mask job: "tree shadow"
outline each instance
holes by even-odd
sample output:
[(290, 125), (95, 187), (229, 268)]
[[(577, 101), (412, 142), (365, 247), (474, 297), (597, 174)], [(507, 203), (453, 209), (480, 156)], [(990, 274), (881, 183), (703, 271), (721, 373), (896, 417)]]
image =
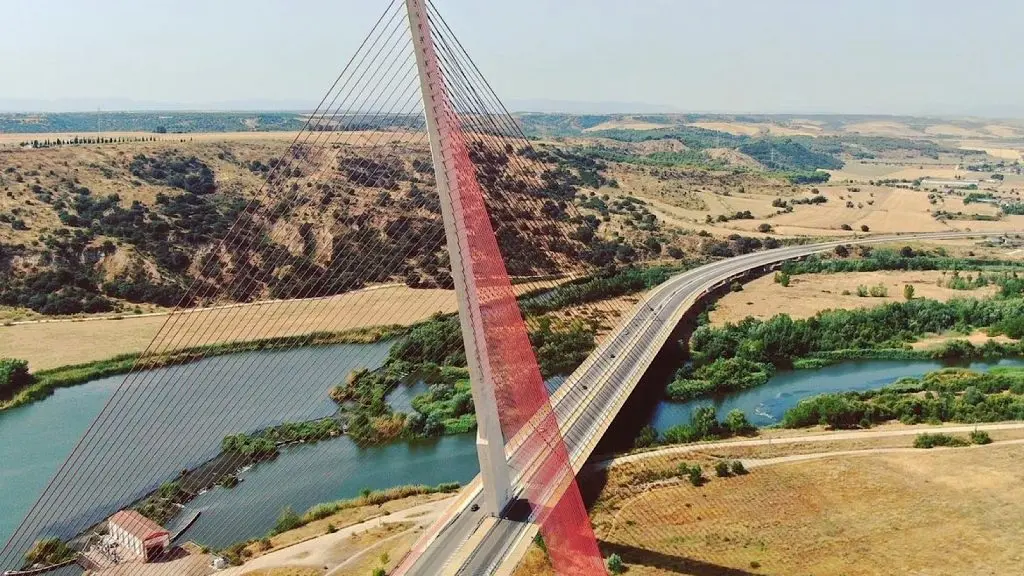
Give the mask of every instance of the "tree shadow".
[(684, 557), (671, 555), (626, 545), (610, 543), (601, 541), (599, 545), (604, 555), (618, 554), (627, 565), (639, 565), (652, 567), (671, 572), (691, 576), (760, 576), (759, 574), (741, 569), (722, 566)]

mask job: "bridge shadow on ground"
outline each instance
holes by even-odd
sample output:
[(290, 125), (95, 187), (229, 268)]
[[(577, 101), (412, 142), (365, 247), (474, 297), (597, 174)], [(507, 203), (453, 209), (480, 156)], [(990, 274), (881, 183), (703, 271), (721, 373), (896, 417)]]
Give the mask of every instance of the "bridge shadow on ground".
[(665, 389), (677, 371), (689, 358), (689, 351), (686, 344), (697, 326), (697, 318), (703, 307), (699, 305), (682, 319), (660, 350), (622, 408), (612, 421), (607, 431), (598, 443), (590, 460), (594, 461), (603, 459), (609, 455), (630, 450), (639, 431), (650, 422), (658, 406), (665, 398)]
[[(704, 306), (698, 305), (684, 317), (653, 361), (651, 365), (597, 446), (591, 461), (600, 461), (612, 455), (630, 450), (638, 433), (651, 419), (660, 402), (665, 399), (665, 389), (677, 370), (690, 356), (685, 344), (696, 328), (698, 315), (704, 310)], [(646, 566), (678, 574), (693, 576), (759, 576), (756, 572), (722, 566), (684, 557), (622, 544), (598, 541), (603, 555), (618, 554), (627, 565)], [(608, 481), (608, 471), (585, 466), (578, 477), (580, 492), (589, 510), (597, 501)]]
[(636, 547), (599, 541), (599, 545), (603, 555), (606, 557), (612, 554), (618, 554), (627, 566), (645, 566), (655, 568), (677, 574), (692, 576), (759, 576), (759, 574), (741, 569), (726, 567), (697, 560), (643, 549)]

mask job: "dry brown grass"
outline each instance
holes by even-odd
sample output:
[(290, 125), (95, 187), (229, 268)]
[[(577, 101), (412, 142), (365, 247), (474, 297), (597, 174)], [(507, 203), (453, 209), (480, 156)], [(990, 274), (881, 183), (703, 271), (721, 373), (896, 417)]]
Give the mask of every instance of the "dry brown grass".
[[(904, 300), (903, 289), (906, 284), (914, 285), (915, 297), (945, 301), (955, 298), (973, 297), (982, 298), (993, 295), (998, 287), (990, 286), (970, 291), (955, 290), (938, 286), (937, 281), (944, 276), (940, 271), (879, 271), (875, 272), (795, 275), (791, 279), (789, 287), (783, 287), (774, 281), (774, 275), (763, 276), (745, 285), (743, 291), (730, 293), (721, 298), (710, 315), (712, 323), (720, 326), (727, 322), (737, 322), (748, 316), (765, 319), (784, 312), (794, 318), (807, 318), (825, 309), (847, 309), (876, 307), (884, 303)], [(887, 287), (888, 297), (857, 297), (858, 285), (873, 286), (881, 284)]]
[(983, 331), (976, 331), (967, 335), (957, 334), (941, 334), (924, 338), (912, 344), (913, 349), (924, 349), (935, 348), (951, 340), (966, 340), (977, 346), (981, 346), (987, 342), (992, 341), (1003, 344), (1015, 342), (1015, 340), (1004, 335), (1000, 335), (992, 337)]
[(766, 133), (776, 136), (815, 136), (821, 133), (820, 127), (803, 124), (794, 124), (789, 127), (774, 123), (750, 123), (726, 121), (718, 121), (716, 122), (696, 122), (688, 125), (696, 127), (723, 132), (735, 135), (755, 136), (762, 133)]
[(244, 565), (230, 568), (222, 572), (225, 576), (251, 576), (264, 573), (275, 574), (274, 570), (316, 570), (318, 574), (349, 574), (352, 568), (367, 567), (361, 576), (367, 576), (373, 568), (381, 565), (381, 554), (387, 552), (389, 556), (387, 566), (390, 570), (420, 532), (412, 522), (394, 522), (375, 526), (347, 535), (339, 533), (326, 535), (314, 542), (308, 542), (280, 550), (271, 556), (267, 555), (249, 560)]
[(276, 568), (260, 569), (244, 573), (244, 576), (322, 576), (325, 572), (322, 568), (302, 567), (280, 567)]
[[(1019, 575), (1020, 551), (1024, 543), (1024, 489), (1018, 467), (1024, 445), (996, 443), (987, 447), (843, 456), (754, 468), (746, 477), (711, 478), (699, 489), (678, 481), (640, 486), (632, 482), (631, 468), (614, 468), (592, 516), (603, 554), (619, 553), (633, 574), (638, 576), (732, 574), (810, 574), (858, 576), (900, 574), (958, 575), (969, 574)], [(517, 576), (547, 576), (552, 574), (539, 549), (533, 549), (517, 570)]]
[[(387, 573), (394, 569), (403, 556), (410, 550), (415, 543), (419, 535), (415, 532), (409, 531), (398, 536), (382, 541), (361, 555), (357, 556), (352, 556), (343, 564), (330, 572), (330, 576), (368, 576), (376, 567), (383, 567)], [(367, 549), (371, 542), (357, 542), (363, 549)], [(381, 561), (385, 553), (389, 562), (383, 564)], [(357, 536), (354, 540), (358, 540)]]
[(786, 574), (801, 573), (862, 575), (898, 573), (959, 574), (975, 573), (1016, 574), (1019, 564), (1018, 552), (1024, 541), (1024, 508), (1020, 502), (1024, 492), (1015, 463), (1024, 453), (1020, 445), (988, 448), (910, 454), (859, 456), (766, 467), (742, 477), (712, 480), (701, 488), (679, 485), (649, 491), (623, 504), (616, 512), (616, 528), (600, 535), (607, 549), (619, 549), (636, 574), (700, 573), (686, 567), (701, 564), (743, 570), (758, 566), (754, 573)]
[[(192, 552), (192, 553), (167, 561), (151, 563), (132, 562), (119, 565), (98, 571), (86, 571), (84, 576), (206, 576), (216, 572), (210, 567), (211, 555)], [(297, 574), (293, 576), (308, 576), (303, 574)]]
[(607, 121), (583, 130), (583, 132), (594, 132), (603, 130), (618, 129), (643, 131), (644, 130), (651, 130), (663, 128), (670, 128), (672, 124), (664, 124), (635, 120), (627, 118)]
[[(388, 285), (326, 298), (302, 300), (268, 301), (206, 309), (187, 310), (173, 314), (131, 315), (39, 321), (0, 327), (0, 356), (27, 359), (33, 371), (109, 358), (121, 354), (145, 350), (160, 335), (152, 350), (161, 351), (210, 344), (247, 341), (275, 337), (301, 335), (323, 331), (334, 332), (388, 325), (410, 325), (427, 319), (437, 313), (451, 313), (457, 310), (454, 292), (440, 289), (413, 289), (403, 285)], [(536, 288), (557, 285), (557, 280), (515, 285), (514, 290), (520, 294)]]
[(925, 137), (923, 133), (916, 130), (905, 124), (894, 121), (869, 121), (859, 123), (849, 124), (843, 127), (842, 132), (874, 136), (889, 136), (894, 137), (917, 138)]
[(407, 325), (424, 320), (436, 312), (453, 313), (456, 308), (453, 292), (441, 290), (414, 290), (404, 286), (391, 286), (315, 300), (276, 301), (141, 317), (125, 316), (121, 319), (103, 319), (51, 321), (0, 327), (0, 355), (28, 360), (33, 371), (109, 358), (120, 354), (145, 350), (156, 336), (161, 335), (156, 350), (167, 350), (189, 346), (305, 334), (317, 331), (340, 331), (355, 328), (395, 324)]

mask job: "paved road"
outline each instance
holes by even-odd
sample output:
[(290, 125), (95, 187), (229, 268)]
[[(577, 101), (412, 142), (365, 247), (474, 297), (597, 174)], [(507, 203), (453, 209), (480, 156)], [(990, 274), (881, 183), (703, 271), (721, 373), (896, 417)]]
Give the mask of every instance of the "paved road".
[[(948, 239), (972, 236), (999, 236), (987, 233), (942, 232), (893, 236), (878, 236), (855, 239), (846, 238), (818, 244), (787, 247), (744, 255), (708, 264), (675, 276), (650, 292), (550, 398), (575, 469), (580, 469), (626, 400), (687, 311), (708, 291), (747, 271), (791, 259), (831, 250), (837, 245), (930, 239)], [(529, 534), (529, 525), (502, 520), (493, 525), (471, 551), (461, 549), (484, 519), (483, 511), (471, 512), (470, 503), (480, 503), (480, 497), (466, 498), (466, 507), (457, 512), (420, 557), (397, 574), (432, 576), (455, 573), (470, 576), (490, 574), (504, 562), (510, 551)], [(517, 450), (517, 438), (509, 441), (509, 452)], [(448, 563), (455, 556), (462, 567), (456, 569)]]

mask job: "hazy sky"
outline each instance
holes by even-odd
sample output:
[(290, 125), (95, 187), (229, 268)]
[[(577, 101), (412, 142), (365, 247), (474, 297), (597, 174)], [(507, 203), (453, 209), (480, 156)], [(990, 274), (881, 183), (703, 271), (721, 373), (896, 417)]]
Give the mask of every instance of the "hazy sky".
[[(1024, 0), (536, 0), (434, 0), (501, 97), (516, 104), (530, 99), (663, 104), (681, 111), (1024, 115)], [(200, 105), (316, 102), (385, 6), (386, 0), (0, 0), (0, 107), (17, 107), (11, 101), (133, 101)]]

